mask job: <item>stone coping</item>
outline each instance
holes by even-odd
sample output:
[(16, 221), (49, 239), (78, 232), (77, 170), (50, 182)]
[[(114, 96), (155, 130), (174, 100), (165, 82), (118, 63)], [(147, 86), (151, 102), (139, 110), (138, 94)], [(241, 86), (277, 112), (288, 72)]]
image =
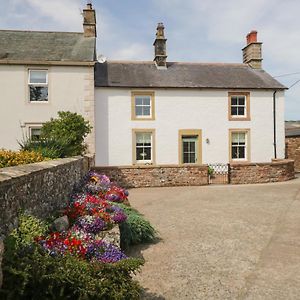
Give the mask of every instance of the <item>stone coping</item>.
[(269, 166), (280, 165), (284, 165), (295, 162), (293, 161), (295, 160), (287, 159), (273, 159), (272, 162), (258, 163), (240, 162), (234, 162), (230, 163), (230, 166), (234, 167), (238, 167), (255, 166)]
[(96, 170), (106, 170), (113, 169), (150, 169), (169, 168), (197, 168), (204, 169), (208, 168), (208, 165), (202, 164), (204, 165), (192, 164), (168, 164), (166, 165), (140, 165), (120, 166), (96, 166), (91, 169)]
[[(71, 163), (73, 162), (84, 158), (84, 156), (73, 156), (75, 157), (63, 158), (61, 159), (47, 160), (40, 162), (15, 166), (10, 167), (0, 168), (0, 182), (4, 182), (18, 177), (18, 178), (34, 173), (38, 173), (44, 170), (58, 167), (65, 164)], [(85, 157), (90, 158), (88, 159), (93, 159), (93, 155), (86, 155)]]

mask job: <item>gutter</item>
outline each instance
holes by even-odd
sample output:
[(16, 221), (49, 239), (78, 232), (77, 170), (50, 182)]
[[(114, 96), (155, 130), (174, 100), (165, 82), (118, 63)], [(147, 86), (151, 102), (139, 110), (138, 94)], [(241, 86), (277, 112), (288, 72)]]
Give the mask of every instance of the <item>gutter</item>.
[(273, 123), (274, 139), (273, 143), (274, 147), (274, 159), (277, 159), (277, 139), (276, 122), (276, 95), (277, 91), (276, 89), (273, 93)]

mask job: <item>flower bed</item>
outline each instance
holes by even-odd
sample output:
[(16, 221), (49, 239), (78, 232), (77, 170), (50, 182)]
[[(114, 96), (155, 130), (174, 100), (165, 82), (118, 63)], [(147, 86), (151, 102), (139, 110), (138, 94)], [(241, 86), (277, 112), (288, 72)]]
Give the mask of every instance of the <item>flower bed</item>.
[[(124, 189), (111, 182), (107, 176), (98, 174), (94, 172), (89, 172), (70, 198), (69, 204), (63, 212), (64, 216), (54, 221), (52, 225), (47, 225), (43, 222), (31, 216), (24, 216), (20, 218), (19, 227), (5, 240), (4, 271), (4, 279), (3, 288), (0, 292), (0, 296), (6, 299), (98, 299), (137, 299), (139, 295), (139, 286), (131, 277), (132, 273), (138, 270), (144, 261), (127, 257), (120, 248), (105, 241), (102, 237), (102, 233), (127, 222), (127, 215), (123, 206), (128, 200), (128, 192)], [(66, 220), (65, 226), (58, 226), (56, 221), (60, 219)], [(19, 282), (18, 287), (14, 288), (15, 282)]]

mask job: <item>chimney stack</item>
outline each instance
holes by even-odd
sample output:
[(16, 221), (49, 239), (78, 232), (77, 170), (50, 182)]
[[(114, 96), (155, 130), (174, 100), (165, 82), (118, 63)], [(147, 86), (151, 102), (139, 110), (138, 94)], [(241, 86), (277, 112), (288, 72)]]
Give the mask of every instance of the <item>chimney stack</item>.
[(243, 63), (247, 64), (253, 68), (256, 69), (261, 69), (262, 67), (262, 44), (261, 42), (257, 42), (257, 31), (252, 31), (246, 36), (247, 44), (242, 50), (243, 52)]
[(167, 68), (167, 64), (166, 59), (167, 59), (166, 50), (166, 43), (167, 39), (165, 38), (164, 31), (165, 27), (164, 27), (163, 23), (158, 23), (156, 35), (156, 38), (153, 45), (154, 45), (155, 49), (155, 56), (154, 60), (156, 63), (156, 64), (158, 67)]
[(96, 14), (94, 9), (93, 8), (92, 3), (89, 2), (86, 7), (87, 8), (83, 10), (83, 14), (84, 22), (83, 20), (84, 37), (97, 37), (96, 26)]

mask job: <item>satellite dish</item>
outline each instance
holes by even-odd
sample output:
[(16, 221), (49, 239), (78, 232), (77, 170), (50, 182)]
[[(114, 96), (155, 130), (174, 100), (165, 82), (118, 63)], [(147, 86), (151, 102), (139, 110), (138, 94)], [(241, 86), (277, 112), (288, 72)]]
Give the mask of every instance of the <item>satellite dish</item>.
[(98, 62), (101, 63), (105, 63), (107, 59), (104, 55), (100, 54), (98, 57)]

